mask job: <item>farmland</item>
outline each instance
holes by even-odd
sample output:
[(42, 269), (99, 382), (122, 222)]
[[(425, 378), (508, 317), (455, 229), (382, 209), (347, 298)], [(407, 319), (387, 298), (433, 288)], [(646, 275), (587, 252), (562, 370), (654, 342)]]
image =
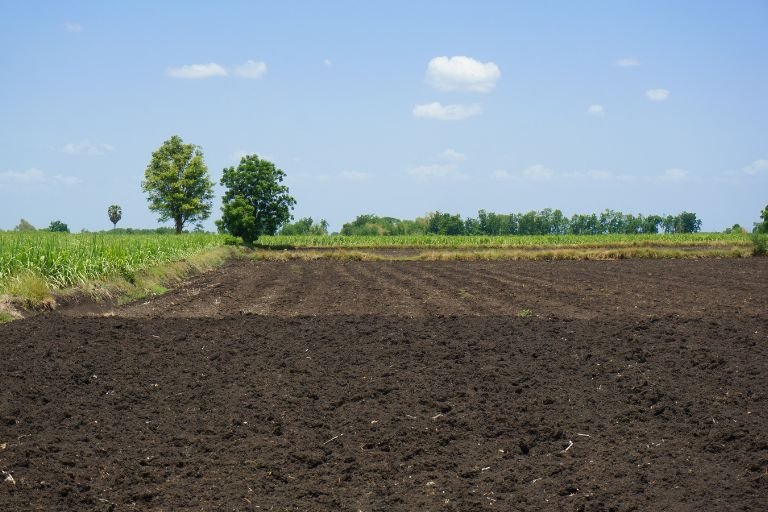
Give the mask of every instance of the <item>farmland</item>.
[(601, 248), (628, 247), (690, 247), (721, 246), (747, 247), (751, 245), (749, 237), (745, 234), (698, 233), (688, 234), (637, 234), (575, 235), (537, 235), (481, 236), (417, 235), (411, 236), (337, 236), (323, 235), (265, 236), (258, 239), (258, 245), (265, 247), (321, 248), (443, 248), (447, 249), (456, 248)]
[(0, 406), (0, 468), (15, 481), (0, 488), (0, 507), (9, 510), (403, 510), (569, 510), (680, 509), (761, 510), (766, 500), (768, 405), (763, 388), (768, 360), (768, 297), (764, 292), (768, 266), (766, 258), (675, 260), (464, 262), (255, 261), (242, 258), (191, 280), (164, 296), (119, 307), (95, 304), (89, 309), (65, 309), (0, 326), (2, 391)]

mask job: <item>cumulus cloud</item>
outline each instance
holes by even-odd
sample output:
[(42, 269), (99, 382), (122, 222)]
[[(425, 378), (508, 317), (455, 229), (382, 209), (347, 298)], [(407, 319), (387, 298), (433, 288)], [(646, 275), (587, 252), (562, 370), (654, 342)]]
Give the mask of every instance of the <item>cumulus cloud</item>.
[(764, 173), (768, 174), (768, 159), (760, 159), (754, 161), (743, 169), (744, 173), (752, 176)]
[(70, 143), (65, 145), (62, 149), (63, 152), (73, 155), (84, 155), (91, 156), (102, 155), (106, 152), (111, 151), (115, 148), (108, 144), (97, 144), (91, 143), (87, 138), (77, 143)]
[(222, 76), (227, 76), (228, 74), (227, 70), (222, 66), (212, 62), (207, 64), (199, 64), (185, 65), (177, 67), (169, 68), (166, 71), (167, 76), (174, 78), (191, 79), (199, 79)]
[(671, 92), (665, 89), (660, 88), (658, 89), (651, 89), (646, 91), (646, 96), (649, 100), (654, 101), (666, 101), (670, 96)]
[(77, 33), (82, 32), (83, 28), (81, 24), (69, 21), (68, 21), (64, 23), (64, 28), (68, 31), (73, 33)]
[(459, 104), (455, 104), (443, 105), (437, 101), (432, 103), (416, 105), (413, 109), (413, 115), (417, 117), (434, 119), (446, 121), (453, 121), (460, 120), (479, 115), (482, 110), (480, 106), (476, 104), (467, 105)]
[(235, 73), (236, 75), (244, 78), (257, 79), (261, 78), (267, 71), (267, 67), (265, 62), (249, 60), (244, 63), (235, 67)]
[(589, 115), (596, 116), (600, 116), (604, 115), (604, 107), (601, 105), (597, 104), (593, 104), (588, 107), (587, 112)]
[(448, 91), (461, 90), (459, 91), (489, 92), (494, 88), (501, 74), (498, 66), (493, 62), (482, 62), (466, 56), (458, 56), (450, 57), (442, 56), (431, 59), (428, 64), (426, 76), (428, 83), (438, 89)]
[(496, 170), (492, 175), (493, 178), (499, 180), (507, 180), (513, 178), (512, 174), (506, 170)]
[(446, 160), (458, 162), (458, 161), (462, 161), (466, 159), (466, 155), (462, 153), (451, 148), (447, 148), (442, 152), (440, 154), (440, 158)]
[(371, 178), (372, 175), (369, 173), (357, 171), (344, 171), (339, 174), (339, 176), (346, 180), (355, 181), (365, 181)]
[(614, 65), (620, 67), (635, 67), (640, 66), (640, 61), (633, 57), (627, 57), (625, 58), (621, 58), (614, 61)]
[(79, 178), (72, 176), (66, 176), (59, 174), (50, 176), (41, 170), (35, 168), (31, 168), (23, 171), (8, 170), (10, 171), (0, 172), (0, 183), (25, 184), (41, 184), (48, 183), (68, 185), (73, 185), (80, 182)]

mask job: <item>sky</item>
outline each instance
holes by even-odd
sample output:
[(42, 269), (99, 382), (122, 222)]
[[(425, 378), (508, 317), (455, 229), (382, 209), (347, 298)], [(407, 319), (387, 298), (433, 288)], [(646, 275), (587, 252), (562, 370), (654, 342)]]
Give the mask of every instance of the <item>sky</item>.
[[(107, 206), (118, 203), (123, 209), (122, 227), (157, 227), (157, 216), (149, 211), (140, 183), (153, 151), (174, 134), (201, 147), (213, 181), (244, 154), (256, 153), (285, 171), (290, 192), (297, 200), (294, 217), (325, 218), (334, 231), (363, 212), (409, 219), (437, 210), (475, 217), (479, 209), (504, 213), (554, 208), (568, 215), (613, 209), (632, 214), (697, 212), (706, 231), (719, 231), (736, 223), (751, 227), (768, 201), (768, 1), (476, 1), (373, 1), (81, 2), (4, 1), (0, 18), (0, 229), (12, 229), (23, 217), (39, 228), (59, 218), (73, 231), (109, 229)], [(219, 215), (221, 188), (217, 185), (212, 216), (203, 225), (212, 231)]]

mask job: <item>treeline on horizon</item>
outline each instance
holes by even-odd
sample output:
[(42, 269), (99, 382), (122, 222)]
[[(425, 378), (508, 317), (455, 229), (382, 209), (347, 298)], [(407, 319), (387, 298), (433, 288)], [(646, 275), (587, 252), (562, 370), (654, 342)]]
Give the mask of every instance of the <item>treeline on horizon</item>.
[[(460, 214), (452, 214), (437, 211), (413, 220), (406, 220), (369, 214), (359, 215), (354, 221), (344, 224), (339, 234), (346, 236), (362, 236), (421, 235), (433, 234), (440, 235), (555, 235), (583, 234), (587, 235), (610, 234), (675, 233), (695, 233), (701, 231), (701, 221), (695, 213), (685, 211), (675, 215), (632, 215), (608, 209), (599, 214), (575, 214), (569, 218), (558, 209), (547, 209), (522, 213), (501, 214), (479, 210), (477, 217), (462, 218)], [(280, 235), (327, 234), (327, 222), (322, 220), (316, 224), (311, 218), (304, 218), (294, 223), (285, 225), (280, 231)]]

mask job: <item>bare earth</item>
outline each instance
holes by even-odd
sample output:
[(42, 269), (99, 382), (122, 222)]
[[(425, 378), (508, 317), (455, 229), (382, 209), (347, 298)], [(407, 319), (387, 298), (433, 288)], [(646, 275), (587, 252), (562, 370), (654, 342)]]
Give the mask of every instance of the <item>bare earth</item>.
[(199, 277), (163, 297), (114, 309), (86, 305), (0, 326), (0, 510), (347, 510), (352, 511), (601, 510), (766, 510), (768, 488), (768, 258), (746, 260), (555, 262), (236, 262)]

